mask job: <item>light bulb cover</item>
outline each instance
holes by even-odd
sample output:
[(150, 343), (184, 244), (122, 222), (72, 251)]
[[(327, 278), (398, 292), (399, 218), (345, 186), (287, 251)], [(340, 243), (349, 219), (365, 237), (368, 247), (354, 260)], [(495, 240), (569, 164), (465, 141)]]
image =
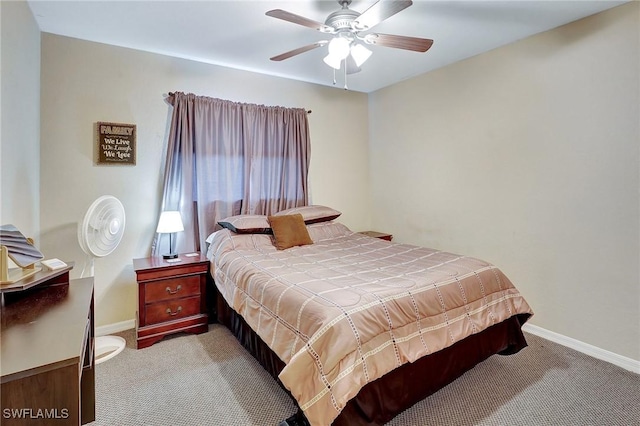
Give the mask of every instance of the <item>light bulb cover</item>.
[(326, 64), (335, 69), (338, 70), (342, 67), (341, 66), (342, 59), (330, 53), (323, 60)]
[(346, 58), (350, 52), (350, 41), (345, 38), (341, 37), (335, 37), (329, 42), (328, 49), (329, 54), (338, 58), (341, 60)]
[(357, 66), (359, 67), (372, 55), (372, 51), (360, 44), (356, 44), (351, 47), (351, 54)]

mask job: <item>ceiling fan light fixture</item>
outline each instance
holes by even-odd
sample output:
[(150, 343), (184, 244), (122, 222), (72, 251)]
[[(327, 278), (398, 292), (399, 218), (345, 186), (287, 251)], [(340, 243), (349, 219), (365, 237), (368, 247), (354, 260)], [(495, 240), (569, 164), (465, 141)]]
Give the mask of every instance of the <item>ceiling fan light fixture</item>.
[(372, 51), (360, 44), (356, 44), (351, 47), (351, 54), (357, 66), (359, 67), (372, 55)]
[(323, 59), (325, 63), (334, 69), (339, 70), (341, 67), (342, 58), (338, 57), (337, 56), (330, 53)]
[(366, 44), (425, 53), (433, 44), (433, 40), (429, 39), (390, 34), (380, 34), (376, 33), (360, 34), (369, 30), (413, 4), (412, 0), (369, 0), (371, 4), (362, 14), (349, 8), (352, 0), (336, 0), (342, 8), (328, 15), (324, 23), (279, 9), (269, 10), (266, 15), (316, 30), (322, 33), (334, 35), (330, 40), (322, 40), (284, 53), (270, 58), (274, 61), (281, 61), (322, 46), (328, 45), (328, 54), (323, 60), (333, 71), (335, 85), (336, 70), (344, 70), (345, 89), (347, 89), (346, 80), (348, 74), (353, 74), (361, 71), (360, 66), (364, 64), (373, 53), (365, 47)]
[(350, 51), (350, 41), (345, 38), (341, 37), (335, 37), (329, 42), (328, 49), (329, 55), (333, 56), (340, 59), (340, 60), (344, 59), (349, 55)]

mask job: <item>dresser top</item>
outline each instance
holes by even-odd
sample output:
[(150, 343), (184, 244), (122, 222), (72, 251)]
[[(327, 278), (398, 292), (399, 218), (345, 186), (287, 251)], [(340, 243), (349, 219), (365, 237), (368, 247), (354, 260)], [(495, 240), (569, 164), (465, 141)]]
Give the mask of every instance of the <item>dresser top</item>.
[(1, 322), (0, 369), (3, 383), (12, 379), (11, 375), (17, 374), (26, 375), (35, 374), (41, 371), (57, 368), (66, 364), (77, 363), (84, 342), (93, 295), (93, 278), (85, 278), (61, 284), (54, 284), (29, 290), (29, 294), (2, 307)]

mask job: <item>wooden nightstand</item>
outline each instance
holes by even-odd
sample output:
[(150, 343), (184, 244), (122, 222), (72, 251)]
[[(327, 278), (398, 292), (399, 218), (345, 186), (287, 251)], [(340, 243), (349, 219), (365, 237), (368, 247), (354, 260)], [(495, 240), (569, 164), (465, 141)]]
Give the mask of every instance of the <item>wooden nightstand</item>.
[(162, 339), (165, 335), (181, 332), (200, 333), (208, 331), (208, 318), (206, 306), (206, 276), (209, 266), (209, 262), (207, 258), (198, 252), (195, 256), (179, 255), (179, 262), (169, 262), (161, 257), (152, 257), (133, 260), (134, 269), (136, 273), (138, 285), (138, 303), (139, 307), (137, 315), (137, 349), (148, 347)]
[(382, 239), (387, 241), (391, 241), (393, 237), (391, 234), (378, 232), (374, 231), (363, 231), (358, 233), (365, 235), (366, 235), (370, 237)]

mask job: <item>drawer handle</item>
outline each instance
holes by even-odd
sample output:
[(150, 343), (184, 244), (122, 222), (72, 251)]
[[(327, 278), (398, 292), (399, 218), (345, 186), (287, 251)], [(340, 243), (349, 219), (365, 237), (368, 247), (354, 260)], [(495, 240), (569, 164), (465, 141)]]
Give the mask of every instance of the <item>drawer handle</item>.
[(180, 313), (182, 309), (182, 308), (180, 305), (175, 312), (172, 312), (170, 308), (167, 308), (166, 313), (171, 316), (174, 316)]
[(166, 292), (171, 295), (178, 293), (181, 289), (182, 288), (181, 285), (179, 285), (175, 288), (177, 289), (174, 291), (171, 290), (170, 287), (166, 287)]

